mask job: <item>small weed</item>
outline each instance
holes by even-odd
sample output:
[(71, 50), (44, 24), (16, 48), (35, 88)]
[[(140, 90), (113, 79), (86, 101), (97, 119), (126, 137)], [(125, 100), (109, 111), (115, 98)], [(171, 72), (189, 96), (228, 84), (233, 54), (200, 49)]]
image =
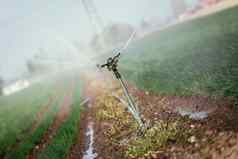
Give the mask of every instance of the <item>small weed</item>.
[(189, 135), (188, 131), (187, 131), (182, 127), (180, 122), (177, 121), (173, 122), (168, 122), (170, 123), (160, 120), (155, 122), (154, 126), (149, 129), (146, 131), (144, 136), (135, 138), (136, 139), (131, 140), (127, 150), (126, 153), (126, 158), (136, 158), (141, 157), (148, 158), (148, 159), (152, 158), (152, 152), (162, 148), (166, 146), (167, 144), (172, 143), (182, 143), (186, 142)]
[(117, 154), (121, 154), (125, 158), (137, 158), (142, 157), (150, 159), (153, 151), (159, 150), (172, 143), (181, 143), (185, 144), (190, 135), (190, 131), (185, 129), (182, 124), (183, 122), (180, 120), (173, 121), (171, 120), (166, 121), (160, 120), (154, 122), (152, 127), (146, 130), (143, 136), (136, 136), (137, 129), (137, 125), (129, 113), (128, 113), (123, 105), (113, 97), (109, 95), (105, 95), (97, 99), (96, 103), (97, 103), (98, 110), (96, 114), (96, 118), (101, 122), (106, 122), (108, 126), (104, 130), (104, 134), (106, 137), (108, 145), (117, 145)]

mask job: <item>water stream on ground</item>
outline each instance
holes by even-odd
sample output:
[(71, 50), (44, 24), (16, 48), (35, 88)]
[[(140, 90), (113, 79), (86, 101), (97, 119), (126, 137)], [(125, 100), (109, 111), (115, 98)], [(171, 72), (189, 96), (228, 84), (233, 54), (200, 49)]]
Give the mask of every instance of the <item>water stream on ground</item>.
[(208, 117), (209, 112), (207, 111), (194, 111), (192, 110), (179, 107), (178, 109), (177, 107), (177, 112), (182, 116), (187, 116), (192, 119), (197, 120), (202, 120)]
[(87, 130), (86, 135), (88, 139), (88, 143), (87, 141), (88, 145), (86, 146), (88, 146), (86, 151), (85, 152), (83, 156), (83, 159), (95, 159), (97, 157), (97, 153), (94, 153), (94, 146), (93, 148), (94, 140), (94, 133), (93, 124), (94, 124), (93, 122), (89, 122)]

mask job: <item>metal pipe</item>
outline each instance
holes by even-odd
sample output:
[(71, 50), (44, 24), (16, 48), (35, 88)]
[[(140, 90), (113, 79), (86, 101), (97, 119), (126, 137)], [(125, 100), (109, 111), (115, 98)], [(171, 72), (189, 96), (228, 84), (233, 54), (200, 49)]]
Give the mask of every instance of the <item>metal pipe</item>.
[(131, 108), (131, 112), (134, 117), (138, 123), (139, 125), (139, 127), (143, 129), (144, 128), (144, 124), (141, 119), (138, 109), (138, 108), (135, 104), (130, 95), (126, 86), (124, 82), (121, 78), (117, 79), (119, 80), (122, 87), (125, 95), (129, 104), (129, 111)]

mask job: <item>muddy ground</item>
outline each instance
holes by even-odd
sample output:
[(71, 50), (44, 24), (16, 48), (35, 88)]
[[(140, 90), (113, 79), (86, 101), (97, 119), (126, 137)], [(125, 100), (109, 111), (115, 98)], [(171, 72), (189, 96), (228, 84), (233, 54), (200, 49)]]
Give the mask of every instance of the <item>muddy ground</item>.
[[(238, 117), (237, 115), (238, 111), (232, 99), (222, 98), (213, 99), (208, 97), (196, 96), (187, 97), (169, 96), (164, 96), (139, 90), (132, 86), (129, 87), (131, 93), (139, 107), (144, 120), (149, 121), (151, 128), (158, 121), (163, 121), (172, 123), (177, 122), (182, 123), (181, 126), (185, 133), (188, 134), (183, 142), (179, 142), (179, 139), (168, 139), (160, 146), (140, 156), (128, 155), (128, 149), (130, 146), (130, 141), (135, 140), (136, 131), (130, 123), (118, 128), (120, 131), (112, 135), (107, 132), (111, 132), (115, 125), (113, 125), (124, 121), (120, 121), (120, 115), (118, 119), (98, 118), (98, 112), (102, 111), (105, 107), (105, 105), (110, 105), (112, 108), (112, 112), (122, 110), (117, 107), (123, 107), (119, 100), (111, 95), (112, 91), (123, 98), (122, 90), (120, 90), (118, 85), (114, 82), (104, 85), (100, 84), (106, 81), (102, 79), (94, 79), (90, 78), (84, 89), (84, 96), (91, 99), (90, 101), (81, 113), (80, 126), (80, 133), (77, 142), (72, 147), (68, 158), (83, 158), (88, 145), (88, 141), (86, 136), (87, 126), (89, 122), (94, 122), (94, 133), (95, 137), (94, 144), (94, 151), (97, 155), (97, 159), (141, 158), (159, 158), (194, 159), (207, 158), (222, 159), (228, 158), (233, 159), (238, 158), (238, 124)], [(180, 110), (195, 113), (205, 112), (205, 116), (201, 118), (192, 118), (192, 116), (181, 114)], [(134, 120), (126, 110), (124, 105), (122, 115), (128, 120)]]

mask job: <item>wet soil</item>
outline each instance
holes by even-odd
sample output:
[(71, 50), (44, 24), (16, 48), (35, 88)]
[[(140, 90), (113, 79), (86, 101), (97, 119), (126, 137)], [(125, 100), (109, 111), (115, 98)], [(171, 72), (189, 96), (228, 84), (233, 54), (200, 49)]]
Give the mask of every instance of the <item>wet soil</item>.
[[(44, 114), (47, 113), (52, 105), (53, 102), (55, 101), (56, 97), (50, 96), (47, 103), (41, 107), (40, 111), (36, 114), (36, 118), (30, 128), (29, 128), (24, 131), (23, 130), (23, 134), (27, 134), (25, 135), (27, 136), (31, 134), (34, 133), (34, 132), (42, 122), (43, 118), (44, 118)], [(17, 142), (13, 145), (11, 146), (10, 150), (12, 150), (17, 149), (20, 144), (24, 141), (24, 138), (17, 138)], [(3, 156), (1, 157), (0, 155), (0, 158), (4, 158)]]
[[(82, 159), (85, 154), (86, 150), (88, 149), (89, 143), (89, 139), (86, 134), (86, 133), (88, 130), (88, 125), (91, 123), (89, 122), (94, 123), (93, 126), (94, 132), (94, 136), (98, 136), (95, 134), (97, 133), (99, 122), (98, 124), (95, 118), (95, 111), (91, 106), (92, 104), (90, 100), (84, 107), (81, 113), (80, 119), (79, 134), (78, 136), (75, 144), (71, 146), (70, 152), (67, 157), (67, 159)], [(96, 142), (96, 138), (94, 141), (94, 143)], [(93, 144), (94, 147), (96, 145), (94, 144)]]
[(66, 91), (63, 102), (58, 113), (57, 113), (55, 118), (52, 124), (44, 134), (42, 138), (39, 143), (35, 145), (34, 149), (28, 154), (27, 159), (33, 159), (37, 158), (37, 154), (43, 151), (46, 146), (51, 143), (52, 140), (55, 135), (56, 135), (57, 131), (61, 125), (62, 124), (63, 124), (66, 119), (67, 119), (69, 115), (71, 110), (71, 106), (73, 101), (72, 96), (74, 95), (72, 94), (73, 92), (71, 88), (70, 90)]
[[(85, 82), (82, 94), (83, 99), (85, 100), (89, 99), (89, 101), (83, 105), (82, 106), (81, 104), (82, 108), (80, 115), (80, 119), (79, 132), (76, 142), (71, 146), (69, 154), (68, 153), (67, 159), (82, 159), (86, 151), (89, 144), (88, 138), (87, 138), (86, 134), (89, 122), (93, 122), (94, 124), (94, 135), (96, 139), (95, 139), (94, 143), (100, 143), (97, 138), (99, 137), (97, 134), (100, 129), (100, 124), (96, 119), (96, 111), (97, 111), (93, 105), (95, 105), (96, 98), (100, 95), (103, 89), (104, 88), (100, 85), (97, 84), (101, 81), (100, 80), (94, 81), (96, 80), (90, 80), (92, 79), (84, 75), (84, 80)], [(96, 144), (92, 145), (95, 146), (95, 145)]]
[(55, 101), (56, 97), (50, 97), (47, 104), (45, 105), (47, 106), (43, 106), (43, 109), (38, 112), (36, 116), (36, 119), (32, 125), (31, 130), (30, 128), (30, 133), (33, 133), (38, 127), (42, 122), (45, 114), (49, 111), (50, 107), (50, 105), (51, 107), (54, 101)]
[[(238, 158), (238, 110), (233, 100), (226, 98), (213, 98), (201, 96), (180, 97), (178, 96), (166, 96), (140, 90), (130, 84), (129, 90), (139, 107), (144, 119), (149, 120), (152, 124), (158, 120), (171, 121), (179, 120), (183, 122), (183, 126), (192, 132), (186, 144), (179, 144), (175, 142), (169, 142), (161, 148), (153, 152), (152, 158), (164, 159), (168, 158), (177, 159), (198, 159), (202, 158), (207, 159), (223, 159), (227, 158), (232, 159)], [(75, 158), (82, 158), (87, 142), (85, 134), (89, 120), (94, 122), (95, 136), (94, 146), (98, 155), (97, 159), (116, 159), (123, 158), (123, 153), (127, 150), (118, 144), (112, 143), (105, 133), (111, 127), (112, 121), (105, 120), (103, 121), (96, 120), (96, 112), (100, 109), (96, 106), (97, 99), (99, 99), (112, 90), (108, 89), (115, 89), (112, 91), (118, 91), (118, 85), (113, 88), (106, 89), (99, 83), (106, 83), (96, 79), (86, 80), (88, 82), (84, 89), (84, 96), (92, 98), (90, 102), (91, 107), (87, 107), (81, 114), (80, 121), (80, 132), (77, 141), (74, 146), (72, 146), (71, 151), (68, 158), (72, 159)], [(195, 112), (203, 111), (208, 113), (208, 117), (202, 120), (195, 120), (183, 117), (178, 113), (178, 108)], [(127, 138), (126, 132), (125, 134), (121, 134), (122, 138)]]
[(85, 151), (86, 151), (87, 139), (85, 133), (87, 129), (87, 125), (88, 125), (91, 112), (88, 110), (90, 109), (86, 107), (88, 106), (84, 106), (84, 107), (80, 114), (81, 114), (80, 117), (79, 136), (77, 138), (77, 142), (73, 145), (71, 147), (70, 152), (67, 157), (67, 159), (77, 159), (82, 158)]
[(238, 109), (233, 100), (225, 98), (213, 99), (208, 97), (196, 96), (187, 97), (169, 96), (163, 96), (151, 93), (138, 90), (135, 88), (130, 87), (130, 92), (136, 97), (139, 104), (141, 110), (147, 119), (154, 121), (161, 119), (167, 120), (176, 119), (180, 119), (181, 117), (178, 113), (177, 108), (188, 109), (195, 111), (204, 111), (208, 112), (208, 118), (201, 120), (196, 120), (188, 119), (184, 121), (184, 125), (189, 129), (193, 129), (192, 137), (194, 137), (195, 141), (187, 145), (168, 144), (164, 149), (158, 150), (158, 154), (157, 157), (160, 158), (197, 159), (205, 158), (208, 159), (224, 159), (228, 158), (233, 159), (238, 158), (238, 142), (237, 138), (238, 134), (238, 115)]

